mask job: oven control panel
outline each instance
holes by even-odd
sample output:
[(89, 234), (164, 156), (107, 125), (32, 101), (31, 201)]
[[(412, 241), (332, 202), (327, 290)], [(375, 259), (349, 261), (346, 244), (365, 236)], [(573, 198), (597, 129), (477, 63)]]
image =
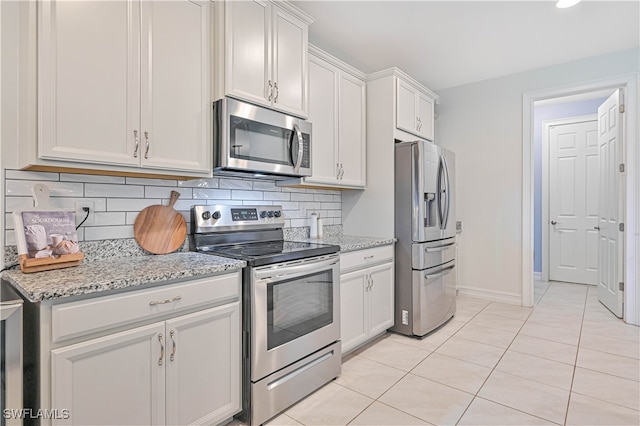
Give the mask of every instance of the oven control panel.
[(257, 206), (207, 205), (196, 205), (191, 207), (191, 213), (192, 233), (197, 233), (220, 232), (234, 230), (241, 230), (282, 228), (284, 225), (284, 220), (282, 206), (274, 205)]

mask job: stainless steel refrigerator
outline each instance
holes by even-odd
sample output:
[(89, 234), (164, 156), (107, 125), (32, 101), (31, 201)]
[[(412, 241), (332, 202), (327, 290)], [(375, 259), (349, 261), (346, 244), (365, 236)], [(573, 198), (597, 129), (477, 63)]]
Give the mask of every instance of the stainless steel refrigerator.
[(397, 241), (395, 249), (395, 325), (391, 330), (405, 335), (422, 337), (447, 322), (455, 314), (456, 270), (455, 154), (451, 151), (426, 141), (396, 142), (395, 148), (395, 234)]

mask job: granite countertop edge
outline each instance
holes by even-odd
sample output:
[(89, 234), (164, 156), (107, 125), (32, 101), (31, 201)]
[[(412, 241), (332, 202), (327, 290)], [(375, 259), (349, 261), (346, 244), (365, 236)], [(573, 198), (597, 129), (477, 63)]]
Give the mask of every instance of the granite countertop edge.
[(164, 255), (112, 258), (83, 263), (75, 267), (26, 274), (17, 269), (2, 272), (2, 278), (6, 280), (29, 301), (35, 303), (44, 301), (128, 288), (185, 279), (194, 279), (226, 272), (231, 272), (242, 269), (247, 265), (244, 261), (192, 252), (183, 252)]

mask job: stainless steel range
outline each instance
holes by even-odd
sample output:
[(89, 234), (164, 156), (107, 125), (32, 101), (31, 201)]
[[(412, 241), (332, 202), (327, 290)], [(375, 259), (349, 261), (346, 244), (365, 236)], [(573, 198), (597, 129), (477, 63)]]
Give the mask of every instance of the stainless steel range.
[(339, 312), (339, 246), (301, 242), (284, 241), (283, 234), (284, 219), (281, 206), (256, 206), (198, 205), (191, 208), (190, 250), (245, 260), (249, 264), (243, 271), (243, 409), (240, 419), (251, 424), (261, 424), (339, 375), (341, 366), (341, 350)]

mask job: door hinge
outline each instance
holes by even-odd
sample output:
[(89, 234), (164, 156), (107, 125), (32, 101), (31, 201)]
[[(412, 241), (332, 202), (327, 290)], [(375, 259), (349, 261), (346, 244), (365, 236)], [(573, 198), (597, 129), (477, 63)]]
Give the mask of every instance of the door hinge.
[(625, 106), (624, 104), (620, 104), (619, 107), (619, 112), (621, 113), (625, 113)]
[(619, 291), (624, 291), (624, 282), (619, 282)]
[(620, 164), (619, 165), (619, 171), (623, 173), (625, 172), (625, 165), (626, 164), (622, 163)]
[(624, 223), (620, 222), (622, 223), (619, 223), (619, 231), (624, 232)]

